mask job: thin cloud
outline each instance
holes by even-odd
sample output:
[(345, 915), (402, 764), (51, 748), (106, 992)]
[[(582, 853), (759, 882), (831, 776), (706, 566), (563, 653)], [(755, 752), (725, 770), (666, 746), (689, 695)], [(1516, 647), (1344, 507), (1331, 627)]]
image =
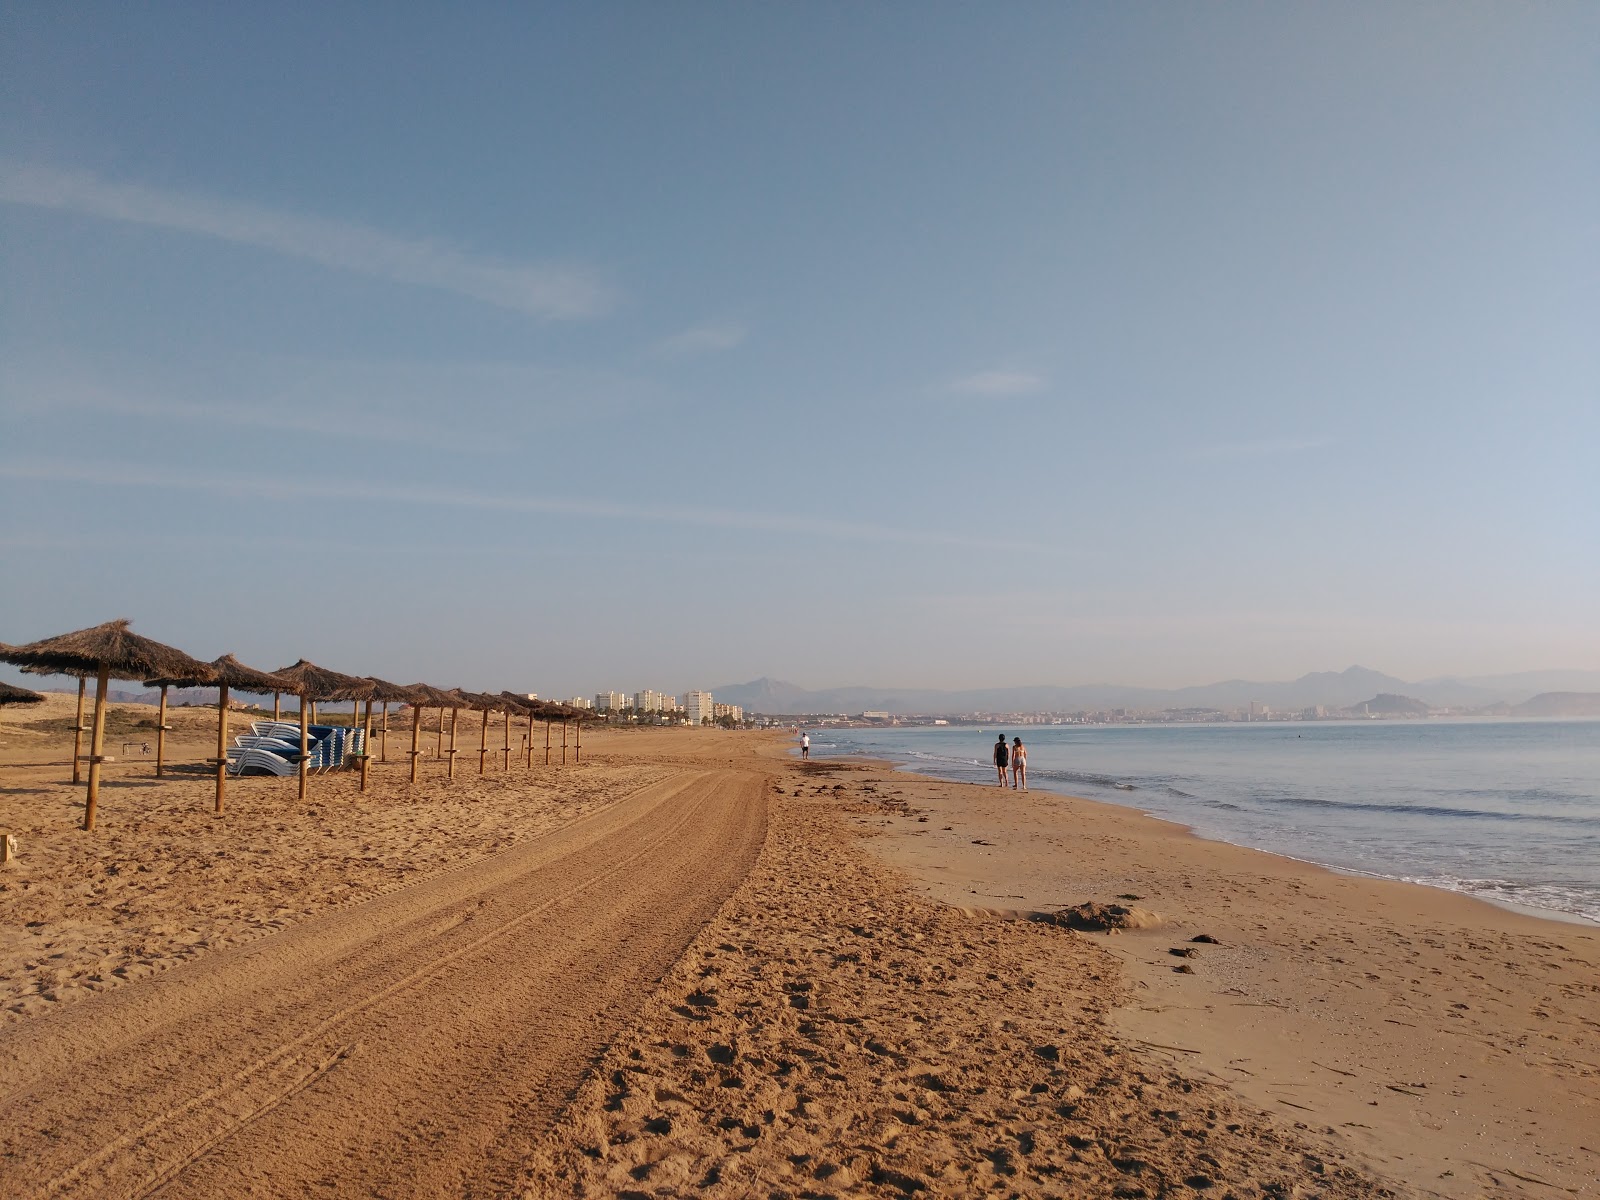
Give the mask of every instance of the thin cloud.
[(590, 270), (533, 265), (467, 254), (434, 241), (408, 239), (366, 226), (279, 211), (212, 197), (108, 181), (86, 171), (70, 171), (0, 158), (0, 201), (161, 228), (247, 245), (370, 277), (435, 288), (536, 317), (566, 319), (599, 316), (614, 305), (610, 290)]
[(570, 499), (422, 487), (407, 487), (242, 475), (180, 474), (115, 465), (58, 462), (0, 463), (0, 478), (92, 485), (148, 488), (280, 501), (319, 500), (400, 504), (678, 524), (702, 527), (788, 533), (836, 539), (1047, 553), (1049, 548), (1021, 542), (996, 542), (983, 538), (803, 516), (712, 508), (640, 506)]
[(746, 330), (738, 325), (712, 323), (699, 325), (655, 342), (653, 348), (658, 353), (671, 356), (686, 356), (720, 352), (735, 348), (746, 339)]
[(1189, 453), (1189, 457), (1200, 459), (1241, 459), (1273, 457), (1294, 454), (1328, 445), (1333, 439), (1327, 436), (1273, 438), (1216, 444), (1196, 448)]
[(1045, 387), (1046, 379), (1033, 373), (992, 370), (977, 373), (954, 380), (948, 386), (949, 390), (960, 394), (996, 397), (1025, 395), (1037, 393)]

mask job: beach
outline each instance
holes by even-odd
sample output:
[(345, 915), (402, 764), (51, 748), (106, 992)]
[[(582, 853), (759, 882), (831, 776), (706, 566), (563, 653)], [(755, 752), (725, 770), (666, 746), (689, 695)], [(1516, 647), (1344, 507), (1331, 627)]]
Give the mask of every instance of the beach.
[[(96, 832), (79, 832), (67, 737), (28, 733), (32, 713), (0, 717), (0, 828), (18, 835), (18, 859), (0, 870), (0, 1177), (5, 1195), (726, 1195), (1600, 1195), (1600, 929), (1521, 915), (1443, 891), (1346, 875), (1192, 836), (1180, 827), (1089, 800), (924, 779), (872, 762), (797, 762), (785, 735), (677, 729), (585, 732), (582, 764), (478, 769), (473, 737), (452, 781), (436, 759), (409, 785), (395, 736), (365, 795), (349, 773), (314, 778), (304, 805), (288, 778), (231, 781), (227, 814), (212, 814), (212, 778), (186, 770), (159, 781), (142, 758), (110, 765)], [(214, 748), (215, 710), (178, 711), (168, 757), (195, 764)], [(1062, 909), (1087, 903), (1128, 909), (1116, 933), (1074, 928)]]

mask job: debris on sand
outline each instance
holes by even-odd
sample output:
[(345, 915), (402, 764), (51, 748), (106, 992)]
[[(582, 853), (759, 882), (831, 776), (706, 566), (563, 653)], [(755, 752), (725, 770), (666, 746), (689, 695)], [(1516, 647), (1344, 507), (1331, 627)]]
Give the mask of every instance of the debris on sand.
[(1154, 928), (1162, 924), (1162, 918), (1154, 912), (1121, 904), (1100, 904), (1089, 900), (1079, 904), (1061, 908), (1053, 912), (1032, 913), (1032, 919), (1038, 922), (1085, 932), (1115, 932), (1121, 930), (1134, 930)]

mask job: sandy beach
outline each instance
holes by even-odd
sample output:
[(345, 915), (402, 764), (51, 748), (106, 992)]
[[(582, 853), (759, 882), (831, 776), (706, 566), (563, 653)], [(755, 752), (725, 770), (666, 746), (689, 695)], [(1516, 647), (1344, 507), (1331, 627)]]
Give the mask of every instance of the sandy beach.
[[(450, 782), (434, 759), (410, 786), (394, 741), (364, 796), (351, 775), (317, 777), (305, 805), (288, 779), (232, 783), (227, 814), (212, 814), (210, 777), (183, 769), (160, 781), (142, 758), (111, 765), (94, 834), (74, 828), (82, 793), (68, 784), (70, 739), (28, 728), (70, 707), (53, 697), (48, 712), (0, 716), (0, 830), (18, 835), (19, 857), (0, 872), (0, 1192), (6, 1195), (1093, 1196), (1600, 1195), (1600, 930), (1514, 914), (1443, 892), (1346, 876), (1212, 842), (1112, 805), (920, 779), (873, 763), (797, 763), (779, 735), (683, 730), (588, 732), (581, 765), (477, 769), (473, 752)], [(214, 748), (215, 710), (179, 710), (169, 757), (195, 764)], [(1055, 913), (1087, 902), (1131, 908), (1138, 928), (1084, 933)]]

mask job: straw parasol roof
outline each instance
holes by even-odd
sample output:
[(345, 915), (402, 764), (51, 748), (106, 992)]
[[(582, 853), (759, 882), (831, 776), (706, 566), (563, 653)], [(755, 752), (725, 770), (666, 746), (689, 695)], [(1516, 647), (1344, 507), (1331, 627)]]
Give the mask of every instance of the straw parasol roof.
[(366, 698), (378, 703), (389, 703), (393, 702), (409, 704), (415, 702), (418, 697), (414, 688), (399, 685), (374, 677), (367, 677), (367, 682), (372, 685), (372, 693)]
[(517, 711), (526, 714), (538, 715), (538, 702), (529, 700), (525, 695), (503, 691), (499, 695), (499, 699), (505, 704), (509, 705), (513, 711)]
[(126, 680), (180, 677), (211, 680), (210, 666), (174, 648), (131, 632), (129, 619), (118, 619), (98, 626), (23, 645), (7, 646), (0, 650), (0, 660), (43, 674), (51, 673), (88, 676), (96, 676), (103, 667), (111, 678)]
[(2, 682), (0, 682), (0, 706), (11, 704), (30, 704), (43, 702), (44, 697), (37, 693)]
[(361, 677), (346, 675), (320, 667), (301, 658), (294, 665), (271, 672), (283, 682), (278, 685), (281, 690), (291, 692), (309, 700), (336, 700), (365, 699), (370, 692), (373, 682)]
[(195, 676), (171, 677), (144, 680), (144, 686), (153, 688), (165, 686), (181, 688), (226, 686), (231, 690), (260, 694), (289, 690), (288, 682), (271, 673), (260, 671), (242, 664), (232, 655), (223, 655), (206, 665), (209, 670), (204, 678)]
[(412, 685), (411, 691), (414, 695), (413, 703), (421, 707), (452, 708), (470, 707), (464, 695), (458, 691), (437, 688), (423, 683)]

